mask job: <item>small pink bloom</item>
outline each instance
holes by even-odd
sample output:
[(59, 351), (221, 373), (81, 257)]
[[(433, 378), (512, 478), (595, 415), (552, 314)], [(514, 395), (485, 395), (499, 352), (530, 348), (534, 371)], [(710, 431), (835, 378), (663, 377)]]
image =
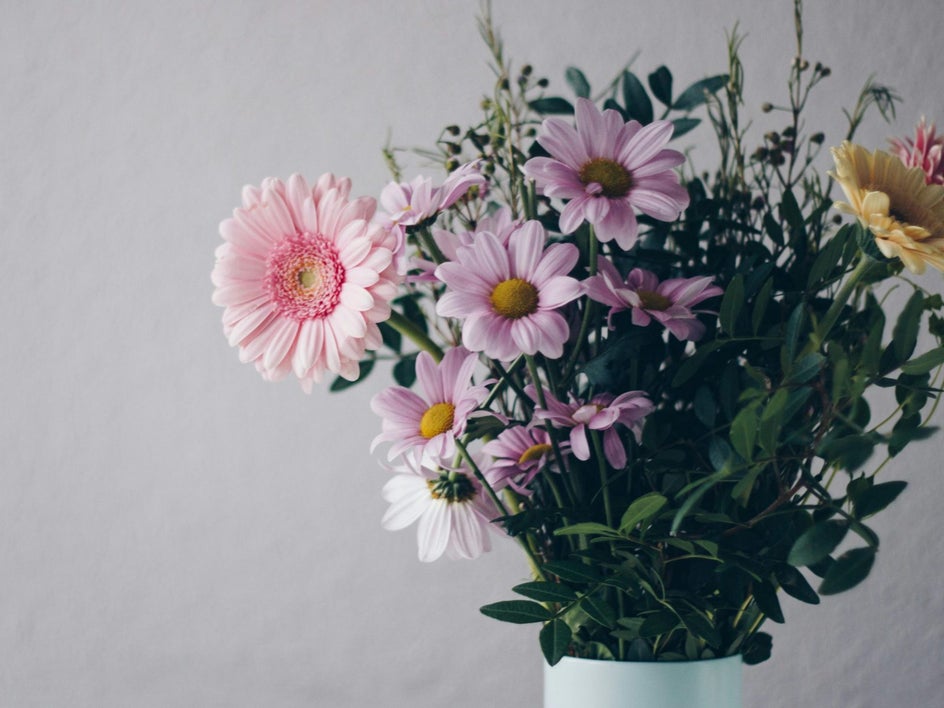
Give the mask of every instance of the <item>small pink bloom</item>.
[[(417, 535), (419, 560), (430, 562), (442, 557), (472, 559), (491, 549), (490, 532), (495, 529), (491, 521), (500, 515), (493, 502), (469, 468), (463, 466), (455, 469), (440, 467), (409, 453), (395, 470), (396, 474), (383, 487), (383, 497), (390, 505), (381, 522), (386, 530), (400, 530), (418, 521)], [(498, 488), (490, 477), (487, 469), (482, 472), (493, 488)]]
[(508, 485), (520, 494), (531, 494), (526, 488), (539, 471), (547, 465), (553, 450), (550, 437), (544, 429), (533, 425), (523, 426), (515, 426), (505, 429), (497, 438), (486, 443), (482, 448), (482, 452), (494, 458), (492, 469), (496, 479), (506, 481)]
[(566, 234), (573, 233), (584, 220), (594, 225), (597, 237), (601, 242), (615, 241), (624, 250), (631, 249), (637, 238), (638, 226), (634, 208), (660, 221), (674, 221), (689, 204), (689, 195), (672, 169), (684, 162), (684, 155), (665, 147), (674, 131), (671, 121), (656, 121), (644, 127), (636, 121), (625, 122), (616, 110), (599, 111), (591, 101), (580, 98), (576, 106), (576, 128), (557, 118), (545, 119), (538, 141), (551, 156), (531, 158), (524, 166), (524, 173), (533, 180), (544, 195), (568, 200), (560, 216), (560, 230)]
[(942, 161), (942, 150), (944, 150), (944, 136), (936, 136), (934, 124), (928, 126), (923, 116), (916, 129), (915, 138), (895, 139), (889, 139), (892, 146), (891, 152), (899, 157), (907, 167), (920, 167), (925, 173), (926, 184), (932, 184), (944, 185), (944, 161)]
[(560, 358), (569, 335), (566, 319), (556, 310), (582, 295), (581, 283), (567, 275), (579, 259), (578, 249), (573, 244), (553, 244), (545, 250), (546, 234), (538, 221), (529, 221), (512, 232), (505, 247), (496, 235), (486, 232), (477, 234), (473, 246), (458, 248), (456, 261), (441, 264), (434, 274), (447, 285), (447, 291), (437, 303), (436, 311), (440, 316), (462, 318), (462, 340), (467, 349), (484, 352), (488, 357), (506, 361), (523, 353), (531, 355), (540, 352), (551, 358)]
[[(606, 459), (612, 468), (619, 470), (625, 467), (627, 459), (626, 452), (615, 425), (619, 423), (633, 432), (638, 441), (641, 435), (642, 419), (654, 409), (654, 405), (643, 391), (630, 391), (617, 396), (606, 393), (599, 394), (586, 403), (572, 398), (569, 403), (563, 403), (545, 391), (547, 407), (535, 409), (535, 418), (548, 421), (557, 427), (570, 428), (570, 445), (574, 456), (581, 460), (589, 460), (591, 453), (587, 430), (603, 431), (603, 446)], [(525, 390), (533, 398), (533, 389)]]
[[(508, 240), (512, 232), (523, 224), (523, 220), (513, 220), (510, 208), (506, 206), (502, 206), (492, 214), (484, 217), (476, 224), (474, 230), (453, 233), (444, 229), (433, 227), (431, 233), (434, 241), (446, 261), (455, 261), (457, 257), (459, 248), (473, 245), (477, 234), (483, 232), (488, 232), (497, 236), (504, 247), (507, 247)], [(411, 277), (415, 281), (437, 282), (434, 274), (437, 264), (429, 260), (412, 259), (411, 266), (420, 269), (421, 274)]]
[(420, 176), (407, 183), (390, 182), (382, 191), (380, 197), (381, 206), (386, 212), (381, 221), (385, 228), (414, 226), (434, 217), (441, 211), (451, 206), (469, 191), (472, 186), (485, 184), (486, 179), (481, 173), (477, 162), (472, 162), (461, 166), (448, 175), (441, 187), (433, 188), (431, 179)]
[(697, 341), (704, 335), (705, 326), (696, 316), (701, 311), (691, 309), (704, 300), (723, 294), (722, 288), (712, 285), (712, 276), (670, 279), (660, 282), (654, 273), (638, 268), (632, 270), (625, 281), (612, 263), (602, 257), (598, 261), (598, 274), (585, 281), (586, 292), (591, 299), (610, 306), (609, 319), (617, 312), (632, 308), (632, 323), (638, 326), (647, 326), (653, 318), (668, 329), (677, 339)]
[(438, 366), (427, 352), (421, 352), (416, 359), (417, 380), (423, 395), (401, 386), (391, 387), (374, 396), (371, 402), (371, 409), (383, 418), (382, 431), (372, 442), (372, 451), (380, 442), (393, 442), (387, 456), (391, 459), (413, 448), (418, 448), (437, 461), (450, 459), (456, 452), (455, 439), (463, 434), (469, 417), (488, 395), (485, 386), (473, 386), (471, 381), (477, 357), (459, 346), (448, 351)]
[(399, 280), (392, 263), (393, 242), (380, 226), (370, 223), (376, 207), (372, 198), (349, 200), (351, 181), (324, 174), (312, 188), (297, 174), (286, 182), (270, 178), (263, 181), (261, 188), (245, 187), (242, 196), (243, 206), (219, 225), (224, 242), (217, 250), (211, 280), (216, 287), (212, 301), (224, 307), (223, 329), (231, 345), (239, 347), (241, 361), (253, 362), (266, 380), (278, 380), (294, 372), (307, 392), (328, 371), (354, 381), (359, 373), (358, 363), (367, 349), (376, 349), (382, 344), (378, 323), (388, 319)]

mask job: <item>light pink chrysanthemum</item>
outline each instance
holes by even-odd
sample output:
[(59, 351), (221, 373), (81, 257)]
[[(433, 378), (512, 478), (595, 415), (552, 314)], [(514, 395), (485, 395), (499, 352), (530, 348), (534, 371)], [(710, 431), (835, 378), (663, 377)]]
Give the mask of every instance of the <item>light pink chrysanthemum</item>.
[(599, 111), (588, 99), (578, 99), (576, 107), (576, 128), (557, 118), (545, 119), (538, 141), (551, 156), (531, 158), (524, 166), (524, 172), (546, 196), (569, 200), (560, 215), (560, 229), (564, 234), (572, 233), (584, 220), (594, 225), (597, 237), (602, 242), (614, 241), (624, 250), (630, 249), (636, 241), (638, 227), (634, 208), (660, 221), (674, 221), (689, 204), (689, 195), (672, 169), (685, 161), (681, 152), (664, 148), (673, 133), (673, 124), (667, 121), (656, 121), (644, 127), (636, 121), (625, 122), (616, 110)]
[(552, 358), (560, 357), (570, 332), (565, 318), (556, 310), (580, 296), (582, 289), (579, 282), (567, 275), (579, 258), (579, 250), (573, 244), (554, 244), (545, 249), (546, 234), (538, 221), (528, 221), (511, 234), (505, 248), (495, 234), (483, 232), (476, 235), (474, 246), (458, 249), (457, 260), (439, 265), (434, 274), (447, 285), (447, 291), (437, 303), (437, 312), (440, 316), (463, 318), (462, 333), (463, 344), (470, 350), (484, 352), (488, 357), (507, 361), (523, 353), (530, 355), (540, 352)]
[(933, 184), (944, 185), (944, 160), (941, 155), (944, 150), (944, 136), (936, 136), (934, 124), (927, 125), (924, 116), (917, 126), (914, 139), (909, 138), (899, 139), (895, 138), (889, 139), (892, 147), (891, 152), (899, 157), (907, 167), (920, 167), (926, 174), (926, 184)]
[[(441, 557), (472, 559), (491, 549), (490, 533), (494, 528), (491, 521), (500, 515), (494, 504), (469, 468), (450, 469), (438, 468), (427, 461), (421, 462), (413, 455), (407, 455), (383, 489), (383, 497), (390, 505), (381, 522), (386, 530), (400, 530), (418, 521), (417, 535), (419, 560), (429, 563)], [(482, 472), (494, 488), (487, 469)]]
[(417, 380), (423, 396), (402, 386), (394, 386), (379, 393), (371, 401), (372, 410), (383, 418), (382, 431), (373, 441), (372, 449), (382, 442), (392, 442), (388, 455), (389, 460), (410, 449), (417, 448), (437, 461), (450, 459), (456, 452), (455, 439), (464, 433), (469, 416), (475, 411), (488, 394), (485, 386), (472, 386), (472, 375), (478, 357), (461, 347), (448, 350), (438, 366), (428, 352), (421, 352), (416, 359)]
[[(570, 445), (574, 456), (581, 460), (587, 460), (591, 457), (587, 430), (603, 431), (603, 446), (606, 459), (613, 468), (618, 470), (625, 467), (627, 458), (625, 449), (615, 426), (619, 423), (632, 431), (638, 441), (641, 435), (642, 419), (654, 409), (654, 405), (643, 391), (630, 391), (617, 396), (606, 393), (599, 394), (586, 403), (573, 399), (568, 403), (564, 403), (545, 392), (547, 407), (535, 409), (535, 418), (548, 421), (558, 427), (570, 429)], [(529, 396), (534, 392), (529, 390)]]
[(479, 170), (478, 162), (472, 162), (461, 166), (449, 174), (441, 186), (434, 188), (430, 178), (420, 176), (407, 183), (390, 182), (382, 191), (380, 197), (381, 206), (386, 213), (382, 217), (381, 222), (387, 229), (394, 226), (405, 227), (417, 225), (434, 216), (439, 212), (451, 206), (473, 186), (485, 184), (486, 179)]
[(266, 380), (279, 380), (293, 371), (307, 392), (328, 370), (353, 381), (359, 374), (358, 364), (366, 349), (376, 349), (382, 344), (378, 324), (389, 317), (399, 278), (391, 265), (393, 242), (380, 226), (370, 222), (377, 204), (371, 197), (349, 200), (351, 182), (326, 173), (311, 189), (301, 175), (293, 175), (286, 183), (269, 177), (259, 188), (247, 186), (242, 193), (243, 206), (219, 225), (224, 242), (216, 251), (216, 263), (212, 273), (214, 303), (225, 307), (222, 326), (231, 345), (239, 347), (241, 361), (253, 362)]
[(504, 481), (519, 494), (530, 494), (527, 486), (550, 459), (553, 450), (550, 437), (544, 429), (533, 425), (527, 426), (512, 426), (502, 431), (497, 438), (486, 443), (482, 448), (482, 452), (494, 458), (492, 469), (495, 479)]
[(598, 261), (598, 275), (585, 280), (585, 289), (591, 299), (610, 306), (609, 319), (617, 312), (632, 309), (632, 323), (638, 326), (646, 326), (654, 319), (665, 327), (679, 340), (699, 341), (705, 332), (705, 325), (696, 317), (700, 311), (691, 309), (704, 300), (723, 294), (723, 289), (712, 284), (713, 277), (677, 278), (660, 282), (654, 273), (640, 268), (633, 269), (624, 281), (616, 267), (608, 260), (601, 257)]

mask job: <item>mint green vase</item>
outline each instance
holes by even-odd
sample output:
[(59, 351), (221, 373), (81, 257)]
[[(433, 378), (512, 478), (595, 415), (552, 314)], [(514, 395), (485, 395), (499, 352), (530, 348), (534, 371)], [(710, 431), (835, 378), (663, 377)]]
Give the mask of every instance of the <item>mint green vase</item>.
[(742, 661), (740, 655), (720, 659), (680, 662), (624, 662), (581, 659), (565, 657), (554, 667), (544, 664), (544, 708), (742, 708)]

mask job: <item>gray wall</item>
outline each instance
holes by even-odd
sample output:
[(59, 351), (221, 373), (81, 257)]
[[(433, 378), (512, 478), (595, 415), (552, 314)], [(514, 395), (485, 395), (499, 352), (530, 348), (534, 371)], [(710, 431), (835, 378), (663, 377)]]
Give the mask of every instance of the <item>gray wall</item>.
[[(387, 179), (378, 151), (391, 130), (396, 145), (428, 145), (445, 123), (471, 121), (491, 79), (475, 27), (476, 2), (444, 2), (18, 2), (3, 0), (0, 28), (0, 171), (2, 361), (0, 385), (0, 706), (413, 706), (538, 706), (541, 664), (534, 630), (497, 624), (477, 614), (478, 605), (503, 598), (527, 574), (523, 561), (507, 543), (477, 562), (418, 563), (413, 533), (381, 530), (383, 472), (366, 448), (380, 426), (366, 404), (387, 380), (382, 375), (340, 397), (321, 389), (307, 397), (293, 383), (266, 384), (226, 346), (209, 292), (217, 225), (237, 205), (240, 186), (270, 175), (332, 171), (351, 176), (359, 194), (377, 194)], [(746, 672), (746, 703), (751, 707), (941, 705), (944, 559), (937, 511), (944, 496), (940, 437), (912, 448), (886, 472), (913, 484), (876, 525), (885, 540), (871, 580), (815, 609), (786, 603), (787, 626), (774, 626), (774, 660)], [(750, 102), (777, 101), (792, 52), (790, 2), (496, 0), (495, 12), (514, 60), (531, 62), (561, 88), (563, 68), (577, 62), (598, 86), (637, 51), (639, 74), (667, 62), (681, 85), (725, 68), (724, 31), (740, 18)], [(881, 147), (887, 134), (908, 132), (922, 112), (944, 123), (944, 92), (940, 72), (941, 4), (936, 0), (914, 0), (894, 6), (879, 0), (807, 0), (807, 55), (834, 69), (814, 116), (835, 143), (843, 134), (839, 106), (850, 106), (861, 83), (873, 71), (907, 98), (893, 130), (873, 121), (860, 137)], [(921, 282), (944, 289), (936, 271)]]

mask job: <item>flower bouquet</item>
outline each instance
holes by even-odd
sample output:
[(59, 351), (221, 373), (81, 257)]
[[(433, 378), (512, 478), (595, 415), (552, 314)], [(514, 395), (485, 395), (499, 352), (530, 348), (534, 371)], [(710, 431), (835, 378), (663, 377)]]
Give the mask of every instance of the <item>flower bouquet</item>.
[[(429, 153), (449, 174), (439, 187), (425, 175), (404, 182), (393, 149), (384, 151), (395, 178), (378, 199), (351, 196), (351, 181), (326, 174), (312, 186), (299, 175), (244, 189), (241, 207), (223, 222), (213, 281), (227, 339), (269, 381), (295, 376), (306, 390), (330, 376), (337, 391), (366, 378), (379, 360), (391, 360), (395, 385), (373, 398), (387, 470), (385, 528), (418, 527), (419, 559), (474, 558), (490, 549), (493, 534), (518, 543), (533, 577), (481, 612), (500, 620), (540, 625), (540, 645), (550, 666), (567, 656), (622, 660), (691, 660), (740, 655), (750, 664), (769, 657), (772, 639), (760, 629), (765, 621), (784, 622), (779, 592), (809, 603), (850, 588), (868, 576), (880, 544), (868, 520), (895, 500), (906, 484), (877, 478), (886, 461), (933, 431), (926, 423), (937, 400), (940, 364), (944, 363), (942, 300), (909, 277), (929, 265), (944, 271), (944, 139), (922, 121), (913, 139), (893, 140), (887, 152), (850, 142), (871, 108), (890, 118), (897, 96), (871, 80), (845, 116), (845, 140), (832, 149), (833, 171), (817, 166), (825, 135), (805, 128), (804, 111), (831, 71), (804, 58), (798, 1), (797, 48), (783, 100), (762, 106), (784, 126), (755, 139), (747, 130), (738, 34), (728, 36), (728, 69), (677, 92), (669, 69), (660, 66), (643, 81), (627, 68), (596, 93), (580, 69), (567, 70), (568, 97), (551, 92), (530, 66), (511, 68), (486, 10), (480, 25), (498, 78), (477, 125), (447, 127)], [(720, 159), (707, 170), (687, 163), (684, 137), (699, 124), (714, 135)], [(895, 399), (879, 412), (873, 411), (875, 389), (888, 389)], [(890, 282), (908, 296), (886, 300)]]

